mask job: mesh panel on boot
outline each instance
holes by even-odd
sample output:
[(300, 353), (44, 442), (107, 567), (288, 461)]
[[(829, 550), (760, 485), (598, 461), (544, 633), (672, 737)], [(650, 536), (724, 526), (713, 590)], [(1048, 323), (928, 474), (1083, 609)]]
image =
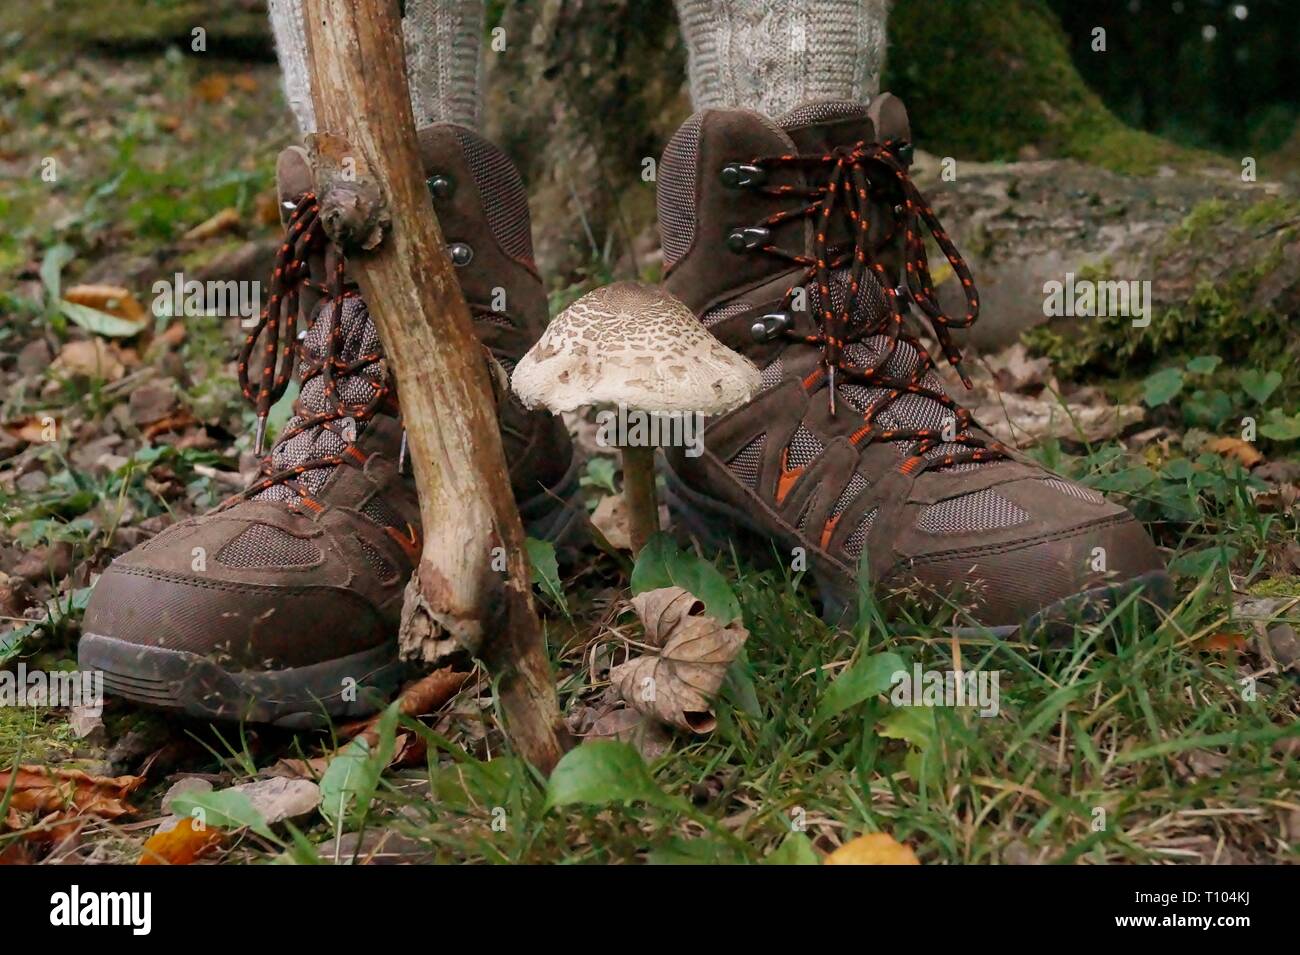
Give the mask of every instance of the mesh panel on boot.
[(917, 521), (918, 528), (928, 533), (941, 534), (991, 530), (1015, 526), (1028, 521), (1031, 517), (1013, 502), (991, 489), (984, 489), (939, 502), (923, 509)]
[(867, 104), (855, 101), (822, 101), (802, 104), (776, 120), (777, 125), (787, 130), (810, 125), (849, 118), (866, 118), (868, 114)]
[(779, 355), (762, 369), (760, 376), (760, 390), (765, 391), (779, 384), (784, 379), (784, 363)]
[(363, 538), (358, 536), (357, 540), (368, 564), (380, 580), (386, 580), (396, 575), (397, 571), (391, 564), (373, 545)]
[[(303, 338), (302, 350), (317, 361), (324, 356), (337, 319), (341, 334), (338, 359), (348, 363), (365, 355), (383, 355), (377, 331), (360, 296), (350, 296), (343, 299), (341, 309), (329, 302), (323, 302), (317, 310), (314, 322)], [(273, 469), (278, 471), (299, 466), (312, 459), (340, 454), (346, 445), (345, 439), (326, 426), (317, 426), (275, 445), (271, 453)], [(336, 395), (348, 405), (364, 405), (374, 397), (375, 390), (370, 383), (380, 384), (383, 377), (383, 363), (376, 359), (355, 373), (335, 380)], [(312, 416), (331, 410), (336, 400), (327, 396), (324, 376), (319, 374), (311, 378), (301, 390), (298, 401), (299, 409)], [(321, 487), (332, 472), (334, 467), (321, 467), (306, 471), (297, 480), (313, 493)], [(299, 496), (292, 488), (279, 483), (255, 495), (255, 500), (288, 500)], [(307, 418), (296, 414), (286, 425), (286, 432), (301, 425)], [(365, 422), (353, 422), (357, 435), (365, 429)], [(303, 374), (307, 366), (305, 361), (299, 364), (299, 376)], [(335, 428), (346, 428), (345, 422), (335, 421)]]
[(861, 556), (867, 537), (876, 516), (877, 509), (873, 508), (863, 516), (858, 525), (852, 533), (846, 540), (843, 549), (848, 555), (856, 560)]
[(486, 219), (491, 232), (506, 253), (515, 258), (531, 263), (533, 258), (530, 217), (526, 191), (516, 167), (498, 148), (469, 130), (459, 127), (453, 127), (480, 194)]
[(812, 462), (824, 449), (824, 445), (816, 435), (801, 424), (792, 437), (788, 445), (785, 464), (787, 468), (791, 470), (806, 466)]
[(323, 555), (317, 546), (311, 541), (296, 537), (274, 526), (254, 523), (223, 547), (216, 557), (219, 562), (236, 568), (310, 566), (320, 561)]
[(830, 516), (834, 517), (844, 512), (863, 490), (869, 486), (869, 482), (860, 474), (855, 472), (841, 493), (834, 506)]
[(375, 496), (360, 509), (362, 514), (378, 525), (386, 527), (403, 528), (406, 524), (397, 513), (383, 498)]
[(1074, 498), (1096, 504), (1102, 504), (1105, 499), (1101, 494), (1080, 485), (1058, 478), (1047, 478), (1042, 481), (1054, 490)]
[(729, 469), (734, 473), (751, 489), (756, 487), (766, 437), (766, 432), (755, 438), (737, 453), (728, 463)]
[(707, 327), (711, 327), (735, 315), (739, 314), (752, 308), (753, 304), (743, 301), (735, 301), (710, 310), (702, 316), (701, 321)]
[(664, 263), (667, 269), (688, 252), (694, 239), (696, 214), (695, 199), (700, 130), (703, 114), (699, 113), (687, 120), (669, 141), (662, 156), (658, 171), (657, 207)]

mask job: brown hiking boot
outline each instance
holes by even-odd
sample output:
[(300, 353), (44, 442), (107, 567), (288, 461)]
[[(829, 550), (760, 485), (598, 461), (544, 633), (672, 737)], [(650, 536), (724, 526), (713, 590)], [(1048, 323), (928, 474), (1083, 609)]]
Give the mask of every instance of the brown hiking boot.
[[(970, 326), (978, 314), (978, 296), (966, 266), (907, 174), (911, 148), (907, 114), (898, 98), (883, 93), (868, 106), (843, 102), (808, 103), (776, 121), (744, 110), (707, 110), (690, 118), (668, 144), (659, 169), (659, 205), (667, 288), (690, 307), (722, 342), (751, 358), (762, 371), (763, 390), (749, 405), (709, 423), (702, 456), (668, 451), (668, 498), (681, 526), (707, 544), (750, 535), (789, 559), (802, 548), (833, 618), (856, 606), (860, 564), (880, 597), (910, 589), (950, 605), (954, 627), (1009, 633), (1021, 626), (1093, 618), (1136, 587), (1162, 598), (1169, 584), (1155, 546), (1132, 516), (1100, 495), (1048, 472), (989, 436), (945, 392), (909, 322), (924, 317), (946, 358), (960, 371), (960, 357), (948, 330)], [(965, 311), (950, 317), (940, 308), (926, 263), (923, 224), (947, 257), (967, 299)]]
[[(369, 712), (403, 675), (395, 651), (404, 586), (422, 547), (415, 479), (399, 463), (404, 445), (400, 411), (376, 328), (339, 255), (322, 233), (305, 152), (291, 147), (281, 155), (276, 176), (287, 228), (265, 313), (240, 355), (240, 381), (261, 422), (289, 383), (295, 356), (301, 387), (292, 418), (263, 462), (261, 477), (246, 492), (206, 515), (182, 521), (117, 560), (102, 574), (87, 608), (79, 652), (81, 668), (102, 670), (109, 691), (139, 702), (210, 718), (234, 718), (297, 727)], [(503, 154), (469, 130), (443, 124), (422, 131), (420, 140), (430, 191), (479, 334), (491, 354), (508, 370), (539, 336), (546, 323), (546, 298), (534, 266), (526, 196), (516, 170)], [(582, 509), (565, 503), (576, 494), (577, 474), (566, 433), (556, 419), (503, 398), (499, 415), (512, 481), (529, 534), (555, 540), (575, 526)], [(252, 351), (263, 357), (255, 372)]]

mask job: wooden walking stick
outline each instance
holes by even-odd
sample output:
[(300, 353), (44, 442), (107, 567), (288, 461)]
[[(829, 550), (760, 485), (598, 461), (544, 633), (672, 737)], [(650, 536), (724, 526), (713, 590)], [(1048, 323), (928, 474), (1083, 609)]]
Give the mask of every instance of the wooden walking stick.
[[(325, 231), (341, 248), (376, 323), (396, 380), (420, 501), (425, 540), (417, 571), (407, 590), (401, 637), (403, 653), (433, 662), (459, 650), (481, 658), (498, 684), (507, 733), (519, 754), (547, 773), (562, 755), (565, 734), (533, 599), (524, 533), (508, 479), (484, 351), (475, 334), (421, 170), (407, 83), (398, 0), (308, 0), (304, 4), (313, 100), (319, 133), (309, 139)], [(506, 572), (492, 568), (504, 556)]]

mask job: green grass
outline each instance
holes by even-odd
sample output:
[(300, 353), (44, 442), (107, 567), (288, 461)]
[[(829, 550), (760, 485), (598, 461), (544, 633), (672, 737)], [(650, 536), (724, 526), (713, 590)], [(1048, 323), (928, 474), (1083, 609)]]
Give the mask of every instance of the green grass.
[[(1001, 713), (993, 719), (945, 708), (908, 713), (902, 740), (898, 712), (878, 697), (820, 724), (814, 717), (832, 682), (855, 657), (889, 650), (934, 669), (953, 667), (951, 642), (935, 628), (904, 637), (875, 625), (859, 635), (827, 629), (792, 582), (739, 567), (732, 574), (751, 636), (748, 648), (756, 710), (747, 714), (735, 697), (722, 702), (718, 729), (707, 739), (678, 738), (670, 753), (649, 766), (657, 794), (620, 806), (619, 789), (592, 805), (547, 809), (545, 788), (522, 764), (505, 756), (481, 762), (428, 731), (432, 755), (426, 772), (407, 771), (379, 792), (370, 823), (390, 826), (436, 861), (528, 862), (761, 861), (797, 831), (825, 851), (862, 832), (884, 831), (914, 846), (925, 863), (981, 863), (1030, 857), (1051, 862), (1209, 861), (1214, 855), (1256, 861), (1295, 857), (1277, 841), (1278, 808), (1293, 803), (1300, 767), (1277, 757), (1278, 740), (1296, 735), (1292, 678), (1261, 677), (1254, 700), (1244, 701), (1235, 659), (1197, 652), (1197, 641), (1230, 625), (1207, 585), (1194, 589), (1162, 626), (1140, 629), (1135, 614), (1120, 612), (1111, 629), (1078, 633), (1071, 644), (1049, 651), (992, 640), (962, 645), (962, 665), (1001, 673)], [(589, 658), (594, 645), (620, 638), (600, 626), (561, 655), (561, 666)], [(564, 680), (571, 692), (600, 683), (580, 664)]]

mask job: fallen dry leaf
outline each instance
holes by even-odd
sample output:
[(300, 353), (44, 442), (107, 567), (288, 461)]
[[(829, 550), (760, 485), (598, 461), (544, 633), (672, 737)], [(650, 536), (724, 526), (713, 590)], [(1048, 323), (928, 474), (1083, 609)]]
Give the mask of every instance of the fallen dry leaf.
[(1232, 761), (1224, 755), (1207, 750), (1190, 750), (1173, 758), (1172, 764), (1176, 777), (1188, 781), (1210, 778), (1220, 775), (1232, 765)]
[(135, 323), (144, 324), (148, 318), (148, 314), (141, 303), (128, 289), (118, 286), (94, 284), (72, 286), (64, 292), (63, 297), (66, 301), (98, 310)]
[(15, 437), (30, 444), (41, 443), (51, 439), (56, 435), (60, 419), (50, 414), (36, 414), (15, 419), (4, 424), (5, 430)]
[(230, 80), (228, 76), (218, 73), (212, 73), (199, 80), (194, 84), (193, 91), (197, 97), (208, 103), (218, 103), (228, 95), (230, 86)]
[(823, 860), (823, 864), (832, 865), (920, 865), (919, 861), (910, 847), (899, 843), (886, 833), (873, 833), (860, 836), (841, 846)]
[(1252, 492), (1252, 497), (1256, 507), (1263, 512), (1278, 513), (1286, 513), (1295, 507), (1300, 499), (1300, 485), (1292, 483), (1274, 484), (1267, 490), (1256, 493)]
[(238, 229), (241, 223), (241, 218), (237, 209), (229, 207), (221, 210), (204, 221), (193, 227), (182, 236), (183, 240), (196, 241), (201, 241)]
[(1045, 357), (1031, 358), (1025, 345), (1017, 342), (1001, 352), (987, 357), (986, 362), (1000, 391), (1036, 394), (1049, 384), (1055, 387), (1055, 380), (1051, 373), (1051, 360)]
[(709, 733), (717, 726), (712, 706), (727, 671), (745, 643), (748, 633), (738, 621), (724, 627), (714, 618), (704, 613), (704, 604), (682, 588), (672, 587), (642, 593), (631, 601), (645, 628), (646, 642), (660, 651), (628, 660), (611, 670), (610, 681), (630, 707), (677, 727), (699, 733)]
[(14, 829), (23, 827), (18, 813), (34, 813), (39, 817), (60, 813), (72, 815), (91, 815), (105, 819), (113, 819), (135, 811), (125, 799), (146, 780), (141, 776), (97, 777), (80, 770), (31, 765), (18, 767), (15, 780), (13, 771), (0, 772), (0, 792), (6, 791), (12, 782), (13, 792), (4, 826)]
[(125, 367), (115, 346), (99, 338), (70, 341), (64, 344), (52, 365), (54, 369), (62, 371), (70, 375), (101, 379), (107, 381), (116, 381), (125, 375)]
[(1028, 447), (1042, 440), (1053, 437), (1070, 440), (1098, 441), (1114, 437), (1132, 425), (1143, 420), (1144, 414), (1141, 408), (1131, 405), (1086, 404), (1071, 402), (1062, 403), (1050, 394), (1044, 399), (1009, 392), (988, 397), (973, 410), (978, 422), (998, 439), (1013, 446)]
[(614, 740), (630, 744), (648, 761), (653, 761), (666, 753), (671, 745), (671, 739), (661, 723), (649, 716), (629, 707), (609, 710), (598, 716), (584, 735), (582, 740)]
[(1288, 623), (1283, 622), (1264, 631), (1261, 644), (1266, 656), (1270, 659), (1281, 669), (1300, 669), (1300, 638), (1293, 627)]
[(604, 537), (611, 546), (620, 550), (631, 551), (630, 527), (625, 498), (620, 494), (602, 497), (590, 518), (590, 522)]
[(287, 819), (295, 819), (315, 811), (321, 800), (320, 788), (316, 783), (302, 778), (272, 777), (234, 786), (232, 789), (245, 795), (268, 824), (274, 824)]
[(141, 432), (146, 439), (151, 440), (158, 435), (164, 433), (181, 431), (198, 423), (191, 413), (186, 409), (181, 409), (147, 425)]
[(188, 865), (220, 846), (224, 838), (224, 831), (207, 825), (201, 829), (195, 828), (195, 819), (185, 815), (170, 829), (156, 831), (144, 844), (138, 865)]
[(1204, 449), (1226, 458), (1235, 459), (1247, 469), (1253, 468), (1264, 460), (1264, 455), (1251, 443), (1240, 438), (1224, 436), (1210, 440), (1205, 443)]
[(323, 756), (310, 759), (290, 758), (282, 758), (269, 767), (260, 771), (260, 775), (264, 777), (280, 777), (318, 780), (325, 772), (332, 757), (327, 756)]
[(1204, 652), (1221, 653), (1244, 652), (1247, 646), (1247, 640), (1245, 635), (1239, 633), (1221, 632), (1207, 636), (1198, 642), (1197, 649)]
[[(399, 711), (402, 715), (414, 717), (431, 713), (439, 709), (457, 693), (473, 673), (466, 671), (456, 671), (449, 667), (435, 670), (418, 680), (407, 685), (399, 695)], [(358, 736), (363, 736), (371, 747), (377, 746), (379, 741), (377, 729), (381, 713), (377, 713), (367, 719), (348, 724), (340, 728), (338, 735), (340, 743), (345, 743)]]
[(270, 227), (276, 227), (280, 225), (280, 209), (278, 193), (273, 189), (268, 189), (258, 194), (254, 201), (254, 221), (259, 225)]

